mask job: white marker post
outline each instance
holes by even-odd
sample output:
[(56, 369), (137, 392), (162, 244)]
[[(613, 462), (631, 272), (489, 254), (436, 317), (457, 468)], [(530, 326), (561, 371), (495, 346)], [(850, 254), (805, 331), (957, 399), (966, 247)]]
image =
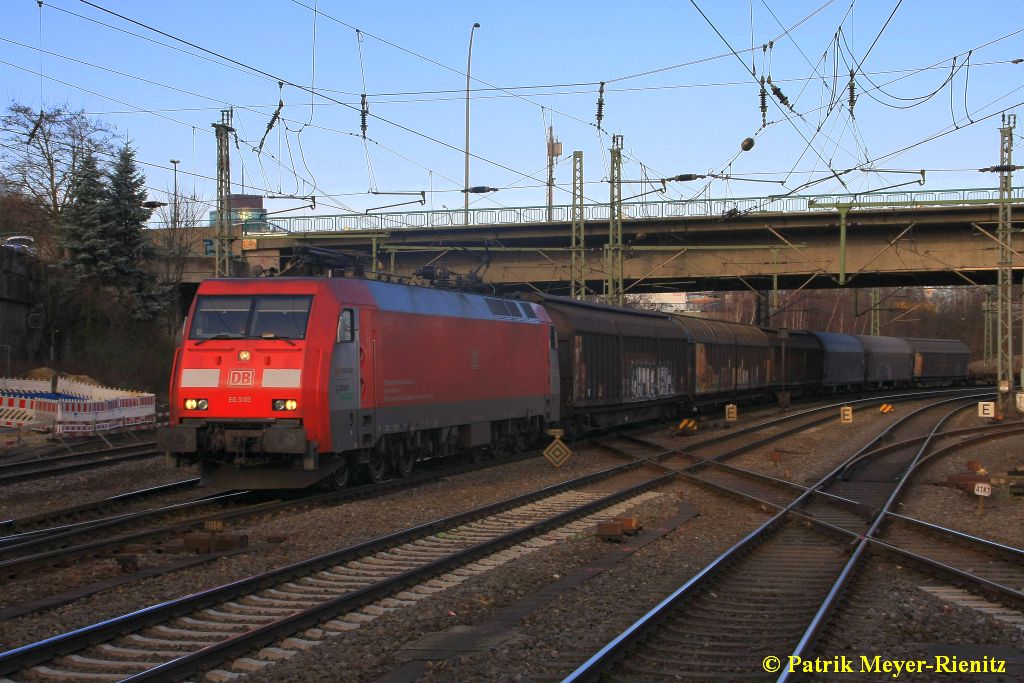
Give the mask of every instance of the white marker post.
[(987, 497), (991, 496), (992, 489), (990, 484), (980, 482), (975, 484), (974, 489), (974, 493), (978, 498), (978, 508), (977, 513), (981, 516), (984, 512), (984, 502)]

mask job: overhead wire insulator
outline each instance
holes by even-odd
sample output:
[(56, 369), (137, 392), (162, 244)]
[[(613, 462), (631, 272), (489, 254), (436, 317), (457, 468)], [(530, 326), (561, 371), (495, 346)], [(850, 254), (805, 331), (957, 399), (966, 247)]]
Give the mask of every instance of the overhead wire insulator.
[(279, 119), (284, 106), (283, 98), (279, 98), (279, 102), (278, 106), (268, 123), (264, 134), (260, 141), (257, 150), (256, 149), (257, 154), (261, 153), (266, 139), (273, 128)]
[(368, 107), (366, 94), (365, 93), (361, 95), (361, 109), (360, 113), (362, 137), (366, 139), (368, 115)]
[(854, 119), (854, 108), (856, 99), (855, 90), (854, 70), (852, 68), (849, 73), (849, 102), (848, 100), (850, 117)]
[(762, 117), (762, 128), (766, 127), (767, 103), (767, 92), (765, 87), (766, 81), (763, 75), (760, 80), (760, 110)]
[(788, 108), (792, 111), (794, 109), (788, 99), (777, 85), (773, 84), (772, 83), (771, 88), (774, 95), (782, 105)]
[(602, 130), (602, 123), (604, 115), (604, 98), (605, 82), (600, 82), (599, 95), (597, 102), (597, 111), (596, 115), (597, 127), (599, 131)]

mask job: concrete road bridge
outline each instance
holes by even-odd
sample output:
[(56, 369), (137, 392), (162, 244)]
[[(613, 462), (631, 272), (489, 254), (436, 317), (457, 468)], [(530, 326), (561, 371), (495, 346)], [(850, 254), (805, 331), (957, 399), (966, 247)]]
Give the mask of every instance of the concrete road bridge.
[[(998, 255), (997, 227), (1000, 201), (997, 189), (955, 189), (839, 195), (704, 199), (623, 204), (622, 245), (624, 287), (627, 293), (751, 289), (756, 290), (914, 285), (994, 284)], [(549, 215), (548, 207), (528, 207), (288, 217), (233, 225), (231, 246), (236, 275), (248, 275), (274, 269), (280, 272), (321, 272), (332, 268), (374, 276), (412, 277), (416, 272), (451, 273), (450, 278), (475, 272), (494, 285), (564, 294), (569, 292), (572, 225), (570, 206), (555, 206)], [(609, 236), (609, 205), (583, 206), (584, 248), (576, 252), (585, 260), (587, 288), (600, 294), (605, 276)], [(196, 259), (187, 276), (194, 282), (213, 275), (213, 257)], [(1014, 188), (1010, 202), (1017, 215), (1023, 217), (1024, 188)], [(1024, 269), (1024, 243), (1014, 256), (1017, 277)]]

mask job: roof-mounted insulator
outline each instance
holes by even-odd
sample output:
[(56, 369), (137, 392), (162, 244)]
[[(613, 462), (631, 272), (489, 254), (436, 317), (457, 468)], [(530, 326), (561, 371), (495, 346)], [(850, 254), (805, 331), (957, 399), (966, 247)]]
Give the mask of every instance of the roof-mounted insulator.
[(602, 130), (602, 123), (604, 115), (604, 98), (605, 82), (600, 82), (599, 95), (597, 102), (597, 111), (596, 115), (597, 127), (599, 131)]

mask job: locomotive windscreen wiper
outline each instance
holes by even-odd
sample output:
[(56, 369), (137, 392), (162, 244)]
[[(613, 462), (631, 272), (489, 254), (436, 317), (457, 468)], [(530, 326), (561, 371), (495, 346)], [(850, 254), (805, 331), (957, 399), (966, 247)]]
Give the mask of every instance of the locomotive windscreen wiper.
[(201, 344), (212, 339), (237, 339), (244, 338), (239, 334), (235, 334), (219, 333), (209, 337), (202, 338), (196, 342), (196, 346)]
[(280, 337), (275, 333), (270, 331), (261, 333), (260, 337), (264, 339), (279, 339), (285, 341), (291, 345), (296, 346), (295, 342), (289, 338), (285, 337)]

